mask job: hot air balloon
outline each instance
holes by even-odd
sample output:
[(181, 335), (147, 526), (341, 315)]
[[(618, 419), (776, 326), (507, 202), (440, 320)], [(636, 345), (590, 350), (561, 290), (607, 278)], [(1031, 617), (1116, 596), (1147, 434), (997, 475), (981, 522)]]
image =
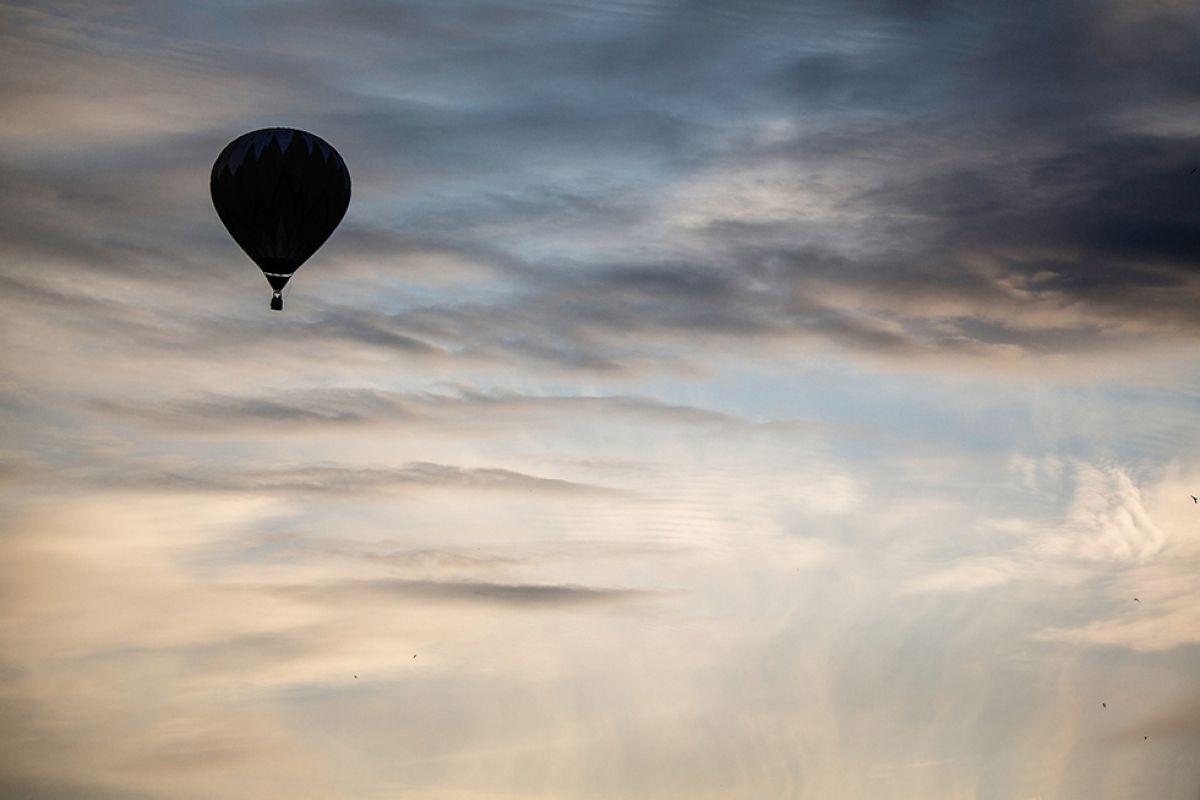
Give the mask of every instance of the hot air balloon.
[(346, 214), (352, 186), (346, 165), (337, 151), (320, 137), (292, 128), (268, 128), (246, 133), (226, 145), (213, 165), (210, 186), (215, 211), (235, 241), (262, 270), (273, 291), (270, 308), (277, 311), (283, 308), (282, 290), (297, 270), (325, 242)]

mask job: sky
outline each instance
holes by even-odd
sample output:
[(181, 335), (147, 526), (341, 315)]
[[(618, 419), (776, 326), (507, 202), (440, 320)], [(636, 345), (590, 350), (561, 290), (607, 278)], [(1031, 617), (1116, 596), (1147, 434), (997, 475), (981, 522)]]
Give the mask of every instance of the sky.
[[(1192, 1), (694, 0), (44, 2), (0, 3), (0, 797), (43, 800), (736, 798), (1072, 800), (1200, 798), (1200, 436), (1200, 9)], [(345, 221), (289, 285), (286, 312), (269, 312), (267, 283), (221, 227), (208, 194), (209, 169), (227, 141), (270, 125), (308, 129), (339, 149), (355, 182)]]

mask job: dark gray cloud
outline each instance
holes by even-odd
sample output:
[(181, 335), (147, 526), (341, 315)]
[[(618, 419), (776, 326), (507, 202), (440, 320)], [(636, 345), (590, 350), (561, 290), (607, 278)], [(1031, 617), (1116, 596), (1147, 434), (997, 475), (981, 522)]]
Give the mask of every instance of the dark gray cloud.
[(329, 585), (283, 587), (278, 591), (325, 601), (330, 599), (343, 600), (351, 599), (381, 601), (400, 598), (517, 606), (552, 607), (615, 603), (650, 598), (658, 593), (641, 590), (583, 586), (567, 584), (516, 584), (479, 581), (442, 581), (395, 579), (348, 581)]
[[(558, 479), (538, 477), (505, 469), (487, 468), (465, 468), (435, 463), (412, 463), (400, 468), (352, 468), (320, 466), (263, 471), (240, 476), (228, 482), (212, 479), (213, 488), (238, 491), (242, 490), (291, 493), (336, 493), (395, 490), (413, 486), (536, 492), (546, 494), (605, 494), (616, 490)], [(208, 482), (201, 478), (197, 486), (202, 487)]]
[(269, 395), (207, 395), (196, 398), (149, 401), (105, 399), (90, 402), (90, 409), (179, 432), (197, 431), (204, 432), (239, 431), (270, 425), (273, 432), (388, 423), (467, 426), (473, 428), (505, 425), (514, 415), (547, 420), (555, 415), (624, 416), (649, 422), (738, 430), (767, 427), (777, 432), (810, 430), (813, 426), (802, 421), (755, 422), (710, 409), (666, 403), (652, 398), (622, 395), (532, 395), (506, 391), (483, 391), (466, 387), (446, 392), (399, 392), (370, 389), (281, 390)]
[(467, 468), (437, 463), (415, 462), (396, 467), (353, 467), (318, 464), (262, 469), (226, 469), (218, 470), (168, 464), (149, 464), (139, 461), (122, 462), (109, 457), (94, 465), (53, 468), (45, 463), (26, 461), (11, 464), (5, 473), (12, 482), (43, 485), (78, 484), (97, 487), (161, 491), (240, 493), (293, 496), (346, 495), (397, 492), (409, 488), (520, 492), (545, 496), (613, 496), (621, 493), (619, 489), (553, 478), (546, 478), (501, 468)]
[[(84, 76), (120, 108), (145, 108), (118, 83), (129, 70), (154, 72), (152, 89), (182, 105), (226, 79), (249, 94), (275, 97), (275, 109), (336, 139), (356, 176), (356, 200), (344, 229), (296, 285), (307, 301), (283, 326), (218, 311), (234, 293), (253, 291), (256, 276), (214, 221), (204, 190), (208, 162), (224, 140), (256, 122), (229, 105), (200, 131), (164, 130), (161, 115), (150, 114), (143, 136), (101, 131), (77, 147), (26, 142), (27, 157), (0, 156), (6, 274), (35, 305), (92, 334), (113, 331), (144, 347), (224, 349), (307, 340), (432, 357), (604, 372), (630, 371), (647, 361), (672, 362), (680, 339), (747, 344), (764, 340), (826, 341), (885, 357), (988, 354), (995, 345), (1037, 354), (1085, 351), (1196, 330), (1196, 290), (1200, 139), (1186, 132), (1189, 105), (1200, 94), (1197, 14), (1185, 6), (1054, 3), (1030, 11), (999, 3), (738, 4), (709, 3), (456, 5), (359, 2), (227, 5), (137, 13), (122, 4), (99, 5), (80, 18), (58, 3), (31, 5), (6, 35), (21, 46), (6, 57), (11, 104), (46, 86), (41, 71)], [(503, 290), (475, 292), (469, 280), (415, 296), (394, 282), (436, 276), (438, 266), (413, 266), (429, 252), (467, 260)], [(721, 175), (766, 176), (784, 216), (748, 213), (744, 187), (722, 185)], [(193, 306), (184, 319), (146, 318), (139, 286), (186, 294)], [(132, 290), (89, 309), (78, 280), (97, 269)], [(697, 186), (713, 199), (682, 229), (671, 216)], [(148, 46), (112, 57), (109, 49), (131, 38)], [(816, 201), (828, 223), (807, 218), (806, 203)], [(41, 259), (55, 263), (53, 280), (31, 265)], [(60, 86), (45, 96), (68, 102), (74, 95)], [(317, 28), (328, 46), (312, 48)]]
[(330, 556), (384, 566), (418, 576), (441, 575), (448, 577), (486, 573), (563, 561), (593, 564), (606, 560), (634, 557), (640, 560), (678, 557), (689, 552), (689, 547), (653, 540), (570, 540), (552, 539), (515, 545), (511, 542), (495, 542), (486, 546), (397, 548), (386, 543), (309, 535), (298, 533), (261, 535), (249, 548), (243, 539), (235, 545), (236, 552), (228, 551), (228, 542), (216, 551), (218, 560), (237, 562), (266, 555), (275, 560), (303, 557), (327, 560)]

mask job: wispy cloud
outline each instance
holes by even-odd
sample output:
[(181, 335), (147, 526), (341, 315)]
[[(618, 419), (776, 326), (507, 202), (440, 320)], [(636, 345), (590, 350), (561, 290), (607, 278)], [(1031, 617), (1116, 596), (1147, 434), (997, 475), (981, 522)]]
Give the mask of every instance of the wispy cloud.
[(541, 607), (571, 606), (578, 604), (619, 602), (649, 597), (651, 593), (636, 590), (589, 587), (573, 585), (515, 584), (485, 582), (449, 581), (423, 581), (393, 579), (349, 582), (321, 586), (279, 587), (278, 591), (327, 601), (351, 598), (370, 601), (386, 601), (390, 598), (405, 598), (418, 600), (471, 602), (491, 604)]
[(347, 388), (296, 391), (284, 389), (253, 396), (219, 395), (141, 402), (131, 398), (96, 400), (93, 409), (181, 431), (198, 430), (209, 432), (269, 424), (276, 430), (310, 431), (315, 428), (381, 424), (406, 424), (486, 426), (489, 420), (497, 427), (509, 426), (514, 419), (626, 417), (647, 422), (733, 431), (761, 428), (783, 435), (792, 431), (798, 435), (820, 428), (816, 423), (800, 420), (756, 422), (711, 409), (667, 403), (653, 398), (625, 395), (533, 395), (507, 391), (464, 388), (454, 391), (407, 393), (375, 389)]
[(468, 468), (432, 463), (413, 463), (397, 467), (349, 467), (319, 464), (239, 472), (228, 468), (218, 470), (161, 468), (150, 470), (132, 464), (126, 469), (100, 472), (78, 471), (73, 474), (46, 477), (52, 481), (58, 479), (106, 488), (157, 489), (167, 492), (210, 492), (278, 495), (302, 495), (376, 493), (418, 488), (436, 488), (507, 491), (547, 494), (617, 494), (619, 490), (553, 478), (545, 478), (498, 468)]

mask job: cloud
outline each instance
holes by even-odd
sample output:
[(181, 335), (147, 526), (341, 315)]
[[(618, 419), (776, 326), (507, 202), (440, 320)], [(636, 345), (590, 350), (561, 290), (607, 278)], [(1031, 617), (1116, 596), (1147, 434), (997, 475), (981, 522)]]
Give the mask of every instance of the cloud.
[(329, 585), (290, 587), (279, 587), (277, 591), (313, 598), (326, 602), (348, 599), (373, 602), (386, 601), (390, 598), (406, 598), (416, 600), (469, 602), (507, 606), (554, 607), (621, 602), (651, 597), (656, 593), (627, 589), (600, 588), (565, 584), (512, 584), (476, 581), (431, 581), (396, 579), (353, 581)]
[(1196, 633), (1200, 616), (1190, 599), (1185, 602), (1168, 600), (1166, 607), (1151, 611), (1136, 619), (1124, 614), (1120, 617), (1094, 621), (1083, 626), (1071, 628), (1051, 628), (1034, 634), (1037, 639), (1098, 647), (1118, 647), (1146, 653), (1166, 651), (1175, 648), (1200, 643), (1200, 636)]
[(176, 431), (223, 431), (253, 429), (269, 424), (273, 432), (288, 430), (310, 433), (313, 429), (395, 424), (458, 425), (470, 427), (508, 427), (517, 419), (534, 418), (549, 421), (558, 418), (624, 417), (635, 421), (732, 431), (768, 430), (778, 434), (812, 432), (817, 426), (811, 422), (782, 420), (758, 423), (716, 410), (663, 402), (654, 398), (626, 395), (536, 395), (496, 389), (485, 391), (469, 386), (441, 392), (401, 392), (347, 387), (297, 391), (285, 389), (254, 395), (205, 395), (195, 398), (145, 401), (98, 399), (90, 405), (95, 410)]
[[(1195, 637), (1195, 339), (1198, 332), (1199, 17), (1190, 3), (815, 2), (337, 2), (142, 4), (44, 0), (8, 5), (0, 42), (0, 527), (0, 651), (0, 793), (61, 797), (528, 796), (878, 796), (911, 797), (1170, 794), (1164, 761), (1120, 759), (1072, 698), (1109, 679), (1190, 711)], [(280, 123), (313, 130), (337, 145), (354, 175), (355, 197), (343, 226), (294, 280), (284, 315), (266, 311), (266, 284), (221, 227), (206, 193), (212, 159), (238, 133)], [(1185, 724), (1162, 717), (1161, 734), (1186, 745)]]
[(598, 495), (614, 494), (618, 490), (552, 478), (545, 478), (499, 468), (466, 468), (443, 464), (414, 462), (400, 467), (346, 467), (321, 464), (251, 471), (203, 470), (177, 471), (165, 468), (151, 471), (132, 469), (126, 471), (79, 475), (84, 482), (112, 488), (151, 488), (169, 491), (212, 492), (275, 495), (334, 495), (389, 492), (415, 488), (531, 492), (547, 496)]
[(949, 568), (916, 579), (909, 584), (906, 590), (916, 592), (943, 592), (972, 591), (1000, 586), (1022, 576), (1024, 571), (1019, 564), (1009, 559), (997, 557), (961, 561)]
[(1159, 559), (1124, 572), (1108, 589), (1104, 612), (1084, 624), (1050, 628), (1037, 634), (1038, 639), (1101, 647), (1117, 647), (1144, 653), (1161, 652), (1200, 643), (1200, 609), (1194, 601), (1200, 582), (1196, 577), (1196, 568), (1200, 561), (1194, 549), (1176, 545), (1170, 559)]
[(1036, 547), (1042, 555), (1067, 554), (1086, 559), (1125, 562), (1144, 562), (1162, 550), (1167, 538), (1145, 507), (1140, 490), (1128, 473), (1116, 466), (1075, 463), (1072, 472), (1075, 486), (1071, 505), (1067, 512), (1060, 534), (1048, 537)]
[(16, 459), (0, 465), (0, 480), (10, 484), (138, 491), (239, 494), (273, 496), (344, 496), (380, 494), (403, 491), (452, 490), (531, 494), (546, 497), (616, 497), (626, 494), (624, 490), (562, 479), (542, 477), (503, 468), (465, 467), (427, 462), (413, 462), (400, 466), (343, 466), (321, 463), (257, 469), (199, 467), (161, 461), (114, 462), (111, 454), (101, 453), (91, 463), (60, 467), (44, 460)]
[[(792, 10), (767, 4), (747, 16), (712, 6), (697, 14), (653, 3), (629, 18), (611, 9), (573, 10), (552, 5), (493, 12), (357, 2), (341, 6), (305, 2), (282, 14), (261, 8), (227, 9), (240, 30), (261, 32), (263, 48), (211, 35), (215, 18), (179, 12), (136, 17), (114, 4), (78, 20), (55, 2), (29, 7), (8, 35), (11, 102), (31, 104), (18, 137), (26, 148), (39, 141), (58, 158), (5, 159), (6, 249), (18, 262), (53, 260), (60, 284), (124, 275), (118, 305), (84, 311), (85, 332), (118, 331), (152, 292), (179, 306), (202, 286), (212, 305), (255, 285), (253, 270), (225, 240), (202, 191), (209, 159), (267, 95), (337, 138), (356, 174), (356, 209), (314, 269), (308, 296), (339, 295), (353, 303), (322, 302), (303, 324), (151, 316), (129, 339), (146, 347), (270, 347), (296, 338), (427, 357), (518, 361), (575, 371), (626, 372), (687, 359), (685, 344), (698, 338), (735, 352), (766, 343), (830, 345), (873, 358), (929, 364), (936, 358), (1013, 365), (1054, 355), (1087, 355), (1184, 337), (1198, 328), (1194, 222), (1193, 137), (1127, 130), (1122, 121), (1146, 106), (1183, 108), (1192, 89), (1177, 77), (1196, 58), (1179, 34), (1198, 25), (1187, 12), (1169, 7), (1122, 28), (1100, 7), (1078, 14), (1042, 8), (1034, 21), (996, 3), (980, 9), (981, 27), (935, 4), (914, 18), (880, 6), (853, 18), (834, 5)], [(459, 300), (449, 290), (418, 301), (382, 275), (351, 266), (358, 257), (403, 274), (427, 252), (442, 253), (508, 277), (506, 290)], [(90, 91), (132, 129), (109, 130), (81, 96)], [(803, 34), (789, 51), (758, 46), (774, 29)], [(58, 96), (78, 119), (43, 118), (36, 104)], [(195, 119), (195, 96), (222, 97), (220, 118)], [(326, 37), (356, 46), (327, 51), (307, 46), (317, 19)], [(146, 47), (116, 56), (105, 50), (133, 30)], [(439, 70), (436, 41), (457, 49), (458, 70)], [(9, 269), (8, 279), (50, 289), (37, 270)], [(397, 84), (357, 80), (355, 65), (368, 63)], [(54, 61), (60, 78), (51, 92), (41, 65)], [(1136, 59), (1140, 43), (1153, 43), (1160, 60)], [(539, 40), (536, 54), (514, 45), (514, 36)], [(86, 291), (38, 301), (51, 309)], [(188, 266), (161, 282), (167, 264)]]

